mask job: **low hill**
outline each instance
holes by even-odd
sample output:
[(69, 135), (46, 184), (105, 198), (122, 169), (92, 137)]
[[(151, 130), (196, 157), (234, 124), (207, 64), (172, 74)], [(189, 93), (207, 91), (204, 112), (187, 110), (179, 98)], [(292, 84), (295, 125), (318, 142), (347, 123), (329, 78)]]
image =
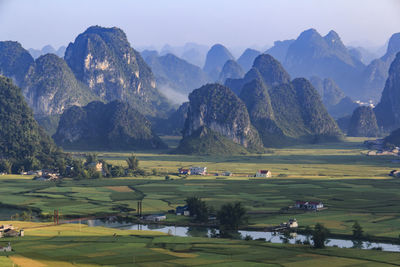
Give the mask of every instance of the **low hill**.
[(206, 155), (226, 155), (247, 154), (248, 152), (244, 147), (236, 143), (224, 136), (217, 132), (213, 131), (206, 127), (202, 126), (195, 131), (189, 136), (181, 140), (178, 148), (173, 152), (181, 154)]
[(348, 127), (348, 136), (363, 137), (376, 137), (380, 135), (380, 133), (377, 122), (375, 114), (372, 108), (366, 106), (362, 106), (355, 109), (353, 113)]
[(65, 111), (61, 117), (57, 131), (53, 137), (56, 143), (65, 148), (78, 149), (103, 150), (122, 150), (145, 149), (153, 149), (166, 148), (166, 145), (162, 142), (160, 138), (153, 133), (150, 122), (141, 114), (127, 103), (118, 101), (113, 101), (107, 104), (101, 102), (95, 101), (83, 107), (74, 106)]

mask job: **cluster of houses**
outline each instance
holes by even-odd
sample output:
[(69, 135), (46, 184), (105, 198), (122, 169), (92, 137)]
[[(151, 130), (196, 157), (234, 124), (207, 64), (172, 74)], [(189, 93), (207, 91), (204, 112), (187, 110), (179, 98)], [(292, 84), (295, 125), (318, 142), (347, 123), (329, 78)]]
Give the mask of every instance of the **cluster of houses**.
[(20, 236), (23, 237), (24, 235), (24, 230), (22, 229), (18, 231), (12, 226), (14, 225), (1, 225), (0, 228), (0, 238), (7, 237), (16, 237)]
[(27, 172), (27, 175), (35, 175), (35, 178), (34, 176), (33, 180), (42, 181), (55, 181), (60, 179), (60, 173), (56, 171), (52, 170), (41, 170), (37, 171), (33, 171)]
[(399, 147), (395, 147), (390, 149), (385, 148), (385, 146), (384, 139), (377, 139), (375, 140), (368, 140), (364, 141), (364, 145), (365, 145), (371, 150), (367, 152), (368, 157), (369, 156), (385, 156), (389, 155), (394, 156), (399, 156), (400, 154), (400, 149)]
[[(178, 169), (178, 173), (181, 175), (207, 175), (207, 167), (191, 167), (189, 168), (180, 168)], [(267, 170), (258, 170), (254, 176), (252, 177), (262, 177), (267, 178), (272, 177), (272, 175), (271, 171)], [(218, 173), (213, 174), (216, 176), (233, 176), (233, 173), (228, 171), (224, 171), (226, 172)]]
[(298, 209), (309, 210), (316, 211), (320, 210), (324, 208), (324, 206), (322, 202), (306, 201), (296, 201), (294, 208)]
[(207, 167), (191, 167), (189, 168), (182, 168), (178, 169), (179, 174), (186, 175), (207, 175)]
[(272, 175), (271, 171), (267, 170), (258, 170), (255, 176), (256, 177), (261, 177), (268, 178), (272, 177)]

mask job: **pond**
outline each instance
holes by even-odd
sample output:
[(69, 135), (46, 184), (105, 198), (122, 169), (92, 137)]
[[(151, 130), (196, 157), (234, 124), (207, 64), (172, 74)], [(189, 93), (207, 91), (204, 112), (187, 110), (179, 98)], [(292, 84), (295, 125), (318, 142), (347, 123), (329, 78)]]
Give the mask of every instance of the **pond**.
[[(142, 230), (163, 232), (171, 235), (183, 237), (212, 237), (212, 232), (218, 233), (219, 230), (202, 227), (171, 226), (155, 224), (134, 224), (127, 222), (117, 222), (110, 220), (89, 220), (87, 221), (81, 221), (91, 226), (101, 226), (126, 230)], [(312, 242), (308, 236), (294, 233), (286, 237), (283, 233), (276, 232), (254, 231), (250, 231), (240, 230), (238, 237), (243, 238), (247, 236), (253, 239), (264, 239), (268, 242), (275, 243), (288, 243), (293, 244), (309, 240), (312, 245)], [(330, 246), (336, 246), (342, 248), (378, 249), (379, 248), (385, 251), (400, 252), (400, 245), (387, 243), (360, 241), (345, 239), (330, 238), (325, 245)]]

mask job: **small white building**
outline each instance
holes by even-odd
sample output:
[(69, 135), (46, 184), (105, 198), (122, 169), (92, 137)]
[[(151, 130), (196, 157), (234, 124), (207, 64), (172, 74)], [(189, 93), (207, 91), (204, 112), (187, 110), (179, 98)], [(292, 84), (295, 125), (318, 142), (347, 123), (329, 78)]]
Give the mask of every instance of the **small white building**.
[(193, 175), (206, 175), (207, 173), (207, 167), (190, 167), (190, 174)]
[(7, 247), (0, 247), (0, 252), (11, 252), (12, 250), (12, 248), (10, 242), (9, 242)]
[(149, 221), (157, 222), (161, 221), (166, 220), (166, 215), (162, 214), (158, 214), (154, 215), (149, 215), (144, 217), (144, 220)]
[(271, 171), (267, 170), (258, 170), (255, 177), (262, 177), (267, 178), (272, 177), (272, 175)]

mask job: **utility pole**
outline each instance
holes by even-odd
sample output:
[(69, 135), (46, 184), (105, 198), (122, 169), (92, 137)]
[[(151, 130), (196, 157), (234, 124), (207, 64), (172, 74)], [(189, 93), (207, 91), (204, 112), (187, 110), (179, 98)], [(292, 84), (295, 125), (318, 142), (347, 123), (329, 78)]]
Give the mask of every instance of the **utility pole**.
[(54, 224), (57, 224), (58, 226), (59, 222), (59, 214), (58, 210), (54, 210)]
[(142, 201), (141, 200), (137, 202), (137, 216), (140, 217), (142, 216)]

